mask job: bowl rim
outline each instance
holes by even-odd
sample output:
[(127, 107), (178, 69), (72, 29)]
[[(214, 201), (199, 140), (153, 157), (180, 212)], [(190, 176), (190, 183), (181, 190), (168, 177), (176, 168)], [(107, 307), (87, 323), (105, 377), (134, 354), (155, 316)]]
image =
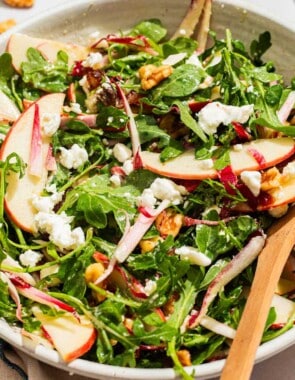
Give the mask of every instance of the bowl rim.
[[(0, 318), (0, 337), (16, 348), (41, 361), (53, 366), (69, 372), (91, 377), (104, 376), (107, 378), (132, 379), (155, 379), (168, 380), (178, 378), (173, 368), (150, 369), (138, 368), (127, 368), (98, 363), (83, 359), (77, 359), (67, 364), (62, 361), (58, 353), (53, 349), (40, 345), (33, 347), (24, 338), (21, 334), (20, 329), (12, 327), (4, 320)], [(74, 1), (68, 0), (52, 9), (46, 10), (35, 16), (33, 20), (28, 20), (23, 22), (8, 30), (0, 36), (0, 49), (7, 41), (11, 34), (25, 31), (29, 27), (42, 21), (60, 14), (68, 9), (79, 9), (86, 5), (94, 4), (115, 3), (121, 0), (76, 0)], [(270, 13), (265, 9), (259, 5), (245, 0), (216, 0), (216, 3), (222, 6), (233, 6), (258, 15), (260, 17), (266, 18), (295, 34), (295, 24), (289, 19), (281, 20), (275, 13)], [(258, 349), (255, 361), (257, 363), (267, 359), (279, 353), (294, 344), (295, 340), (295, 326), (285, 333), (274, 339), (261, 345)], [(189, 373), (194, 369), (199, 378), (208, 379), (219, 375), (221, 372), (225, 362), (225, 358), (214, 362), (188, 367), (185, 368)], [(275, 343), (275, 350), (273, 347)]]

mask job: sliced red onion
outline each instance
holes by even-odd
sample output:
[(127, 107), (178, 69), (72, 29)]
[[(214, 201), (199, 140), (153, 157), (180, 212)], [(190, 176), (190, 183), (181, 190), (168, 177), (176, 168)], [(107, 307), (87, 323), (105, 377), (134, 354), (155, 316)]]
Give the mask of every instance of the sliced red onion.
[(7, 275), (6, 273), (0, 272), (0, 277), (3, 282), (7, 284), (9, 292), (9, 293), (17, 306), (16, 315), (16, 316), (18, 320), (22, 321), (22, 317), (21, 313), (22, 307), (19, 295), (16, 288)]
[[(118, 43), (127, 45), (135, 48), (138, 50), (143, 51), (149, 54), (154, 55), (158, 55), (158, 54), (151, 46), (148, 40), (144, 35), (132, 36), (122, 36), (124, 37), (113, 35), (109, 35), (105, 37), (100, 39), (90, 47), (94, 48), (99, 45), (102, 41), (106, 41), (112, 43)], [(142, 43), (138, 43), (139, 40)]]
[(294, 106), (295, 102), (295, 91), (291, 91), (288, 96), (286, 100), (281, 107), (277, 112), (277, 115), (279, 120), (282, 124), (286, 122)]
[(38, 104), (35, 104), (34, 109), (34, 117), (32, 134), (31, 145), (30, 157), (29, 164), (29, 170), (30, 174), (39, 177), (43, 176), (42, 175), (43, 166), (42, 163), (42, 143), (41, 128), (40, 121), (39, 108)]
[(144, 212), (140, 212), (139, 216), (133, 226), (126, 230), (123, 236), (119, 242), (106, 270), (95, 282), (96, 285), (103, 281), (112, 273), (117, 262), (121, 263), (124, 262), (133, 251), (136, 247), (145, 234), (151, 226), (159, 214), (170, 205), (170, 201), (166, 200), (163, 200), (156, 210), (149, 210)]
[(124, 92), (118, 83), (117, 84), (117, 89), (120, 96), (123, 102), (124, 108), (126, 113), (129, 118), (129, 120), (128, 127), (131, 139), (133, 156), (138, 156), (138, 160), (140, 157), (140, 150), (141, 150), (139, 134), (137, 128), (133, 113), (131, 109), (128, 101), (124, 93)]
[(251, 238), (247, 245), (243, 249), (224, 267), (210, 284), (204, 297), (202, 305), (197, 317), (190, 321), (189, 326), (190, 328), (194, 328), (200, 323), (202, 319), (206, 314), (210, 305), (214, 300), (217, 295), (223, 288), (226, 285), (252, 263), (257, 257), (261, 251), (265, 243), (266, 237), (265, 235), (259, 235)]
[(71, 313), (76, 314), (76, 309), (71, 306), (63, 302), (32, 286), (17, 275), (11, 273), (7, 273), (8, 277), (12, 283), (16, 288), (19, 294), (23, 295), (23, 296), (39, 303), (47, 305), (51, 307), (56, 307), (63, 310)]
[(53, 154), (53, 149), (51, 145), (49, 145), (48, 152), (46, 158), (45, 166), (48, 171), (56, 171), (57, 169), (57, 165), (56, 160)]

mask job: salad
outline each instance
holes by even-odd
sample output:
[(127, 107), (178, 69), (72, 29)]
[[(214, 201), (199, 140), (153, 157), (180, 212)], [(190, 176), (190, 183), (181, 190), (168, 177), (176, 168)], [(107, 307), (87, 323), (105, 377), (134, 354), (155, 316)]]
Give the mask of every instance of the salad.
[[(169, 39), (166, 28), (159, 19), (142, 20), (129, 31), (104, 36), (92, 35), (88, 46), (80, 46), (16, 34), (10, 37), (6, 52), (0, 56), (0, 128), (2, 139), (0, 151), (0, 209), (1, 227), (0, 316), (19, 329), (24, 337), (57, 350), (64, 361), (68, 362), (79, 357), (104, 364), (127, 367), (150, 368), (172, 367), (187, 380), (194, 377), (183, 368), (226, 357), (231, 341), (234, 337), (255, 271), (255, 260), (264, 246), (268, 227), (287, 212), (289, 206), (295, 199), (295, 112), (295, 82), (286, 83), (272, 62), (263, 62), (263, 54), (271, 45), (271, 34), (265, 31), (247, 48), (227, 30), (223, 40), (210, 31), (211, 44), (209, 48), (179, 30), (177, 35)], [(287, 268), (273, 300), (262, 341), (269, 341), (293, 327), (294, 320), (294, 280), (291, 269)]]

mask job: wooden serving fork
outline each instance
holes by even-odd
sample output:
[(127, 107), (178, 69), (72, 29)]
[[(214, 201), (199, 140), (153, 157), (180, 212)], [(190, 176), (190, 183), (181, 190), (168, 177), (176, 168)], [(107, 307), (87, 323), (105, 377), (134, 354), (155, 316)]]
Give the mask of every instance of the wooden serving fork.
[(269, 230), (265, 246), (258, 257), (257, 265), (253, 282), (251, 288), (235, 337), (233, 341), (220, 378), (222, 380), (231, 380), (234, 378), (241, 380), (246, 380), (250, 379), (255, 359), (257, 348), (260, 344), (271, 303), (275, 290), (285, 264), (292, 249), (295, 243), (295, 205), (289, 209), (287, 214), (272, 225)]

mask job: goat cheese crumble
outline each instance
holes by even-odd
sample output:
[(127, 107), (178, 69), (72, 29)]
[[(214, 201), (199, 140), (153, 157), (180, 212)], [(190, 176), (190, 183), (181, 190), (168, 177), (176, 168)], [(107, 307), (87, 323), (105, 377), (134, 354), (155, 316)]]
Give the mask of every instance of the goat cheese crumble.
[(261, 173), (258, 171), (243, 171), (240, 176), (242, 181), (249, 189), (252, 193), (253, 195), (257, 197), (259, 195), (261, 187)]
[(65, 167), (69, 169), (76, 169), (88, 161), (88, 154), (86, 150), (85, 149), (80, 147), (78, 144), (74, 144), (70, 149), (67, 149), (63, 147), (60, 147), (60, 151), (61, 153), (59, 158), (59, 162)]
[(37, 263), (42, 259), (43, 255), (39, 252), (31, 250), (28, 250), (21, 254), (20, 253), (19, 259), (22, 265), (26, 267), (31, 267), (36, 266)]
[(236, 106), (226, 105), (219, 102), (212, 102), (203, 107), (198, 114), (199, 124), (203, 131), (208, 135), (216, 133), (219, 125), (222, 124), (227, 125), (234, 121), (241, 123), (245, 123), (253, 113), (254, 109), (254, 105), (245, 105), (240, 107)]
[(127, 160), (131, 158), (132, 154), (132, 151), (125, 145), (121, 143), (116, 143), (118, 144), (115, 144), (112, 151), (114, 156), (119, 162), (123, 163)]
[(40, 124), (41, 124), (41, 127), (45, 136), (51, 137), (58, 129), (60, 125), (61, 119), (60, 115), (55, 113), (43, 113)]

